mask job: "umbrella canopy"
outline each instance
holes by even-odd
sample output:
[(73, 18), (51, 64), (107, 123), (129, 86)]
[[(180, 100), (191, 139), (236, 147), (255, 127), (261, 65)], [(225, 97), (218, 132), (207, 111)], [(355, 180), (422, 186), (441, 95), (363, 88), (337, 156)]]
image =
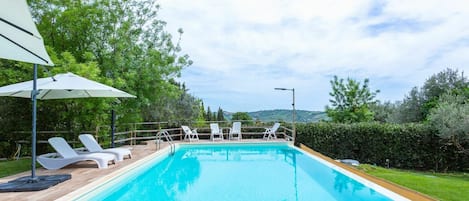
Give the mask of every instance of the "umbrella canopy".
[[(43, 78), (37, 79), (37, 86), (38, 94), (36, 95), (37, 99), (56, 99), (79, 98), (102, 97), (130, 97), (134, 98), (136, 97), (125, 92), (103, 84), (84, 78), (69, 72), (64, 74), (58, 74), (52, 77)], [(9, 96), (16, 97), (31, 98), (31, 93), (33, 84), (33, 80), (0, 87), (0, 96)]]
[(34, 23), (28, 6), (25, 0), (0, 0), (0, 58), (32, 63), (34, 63), (33, 72), (33, 80), (30, 84), (32, 85), (30, 96), (32, 100), (32, 147), (31, 178), (21, 178), (15, 181), (12, 181), (6, 184), (0, 184), (0, 192), (11, 191), (27, 191), (44, 189), (68, 179), (70, 179), (70, 175), (43, 176), (39, 178), (35, 176), (36, 144), (36, 99), (37, 90), (36, 86), (37, 74), (37, 64), (48, 65), (54, 65), (45, 49), (43, 40)]
[(71, 178), (71, 175), (53, 175), (36, 177), (35, 172), (36, 150), (36, 99), (57, 99), (78, 98), (101, 97), (131, 97), (135, 98), (135, 96), (114, 88), (76, 75), (72, 73), (58, 74), (56, 76), (52, 77), (37, 79), (37, 68), (35, 64), (34, 69), (34, 80), (0, 87), (0, 96), (7, 96), (27, 98), (32, 98), (33, 102), (32, 139), (32, 161), (31, 178), (26, 178), (26, 177), (11, 181), (5, 184), (0, 184), (0, 192), (21, 191), (32, 191), (41, 190)]
[(53, 64), (44, 47), (43, 40), (36, 27), (33, 21), (27, 4), (25, 0), (0, 0), (0, 58), (20, 61), (37, 64), (48, 65), (53, 65)]

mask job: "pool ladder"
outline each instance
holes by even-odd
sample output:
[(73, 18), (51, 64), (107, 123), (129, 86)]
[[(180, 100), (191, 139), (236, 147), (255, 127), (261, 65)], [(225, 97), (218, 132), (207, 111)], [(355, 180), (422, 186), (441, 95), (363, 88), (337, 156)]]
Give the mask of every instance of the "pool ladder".
[(174, 155), (175, 151), (175, 145), (173, 140), (169, 133), (165, 130), (162, 130), (158, 132), (156, 138), (157, 136), (156, 142), (157, 146), (157, 150), (161, 149), (160, 148), (160, 143), (162, 142), (161, 137), (163, 136), (166, 140), (170, 146), (170, 151), (169, 155)]

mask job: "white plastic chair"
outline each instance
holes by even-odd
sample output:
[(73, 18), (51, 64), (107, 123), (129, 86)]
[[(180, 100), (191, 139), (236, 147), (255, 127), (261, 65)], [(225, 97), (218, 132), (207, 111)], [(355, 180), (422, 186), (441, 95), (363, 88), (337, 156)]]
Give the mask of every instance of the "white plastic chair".
[(241, 122), (233, 122), (232, 128), (230, 128), (229, 133), (229, 140), (235, 139), (240, 140), (242, 139), (241, 128)]
[(265, 133), (264, 131), (263, 139), (268, 140), (273, 139), (277, 139), (276, 132), (280, 126), (280, 123), (276, 123), (271, 127), (273, 128), (266, 128)]
[(51, 153), (45, 154), (38, 156), (37, 160), (44, 168), (49, 169), (59, 169), (70, 164), (82, 161), (95, 161), (100, 169), (103, 168), (108, 168), (108, 163), (110, 162), (115, 163), (117, 157), (113, 154), (105, 153), (96, 153), (78, 154), (63, 138), (59, 137), (53, 137), (48, 140), (49, 144), (58, 152), (56, 153)]
[(217, 139), (219, 140), (223, 140), (224, 139), (223, 136), (223, 130), (219, 128), (219, 127), (217, 123), (211, 123), (210, 125), (211, 133), (211, 137), (210, 137), (212, 141), (213, 141)]
[(195, 129), (191, 130), (188, 126), (181, 125), (183, 126), (181, 126), (185, 134), (184, 139), (185, 140), (189, 140), (189, 142), (194, 141), (198, 141), (199, 139), (197, 131), (197, 129)]
[(87, 150), (89, 152), (94, 153), (92, 152), (111, 153), (115, 155), (116, 155), (117, 161), (123, 161), (125, 156), (128, 156), (130, 159), (132, 156), (131, 152), (129, 149), (123, 148), (112, 148), (104, 149), (102, 148), (91, 134), (82, 134), (78, 136), (80, 140)]

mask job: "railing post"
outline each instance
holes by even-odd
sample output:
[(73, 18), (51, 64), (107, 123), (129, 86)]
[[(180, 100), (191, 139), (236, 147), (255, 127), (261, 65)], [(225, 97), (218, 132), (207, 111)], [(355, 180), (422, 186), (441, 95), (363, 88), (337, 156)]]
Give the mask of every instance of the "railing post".
[(111, 111), (111, 147), (114, 148), (115, 146), (114, 142), (115, 138), (115, 112), (113, 108)]

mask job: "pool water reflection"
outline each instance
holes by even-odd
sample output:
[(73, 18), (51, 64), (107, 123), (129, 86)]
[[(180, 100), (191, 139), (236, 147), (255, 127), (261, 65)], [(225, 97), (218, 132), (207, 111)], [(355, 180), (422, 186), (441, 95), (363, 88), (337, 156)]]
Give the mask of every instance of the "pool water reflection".
[(370, 200), (392, 200), (382, 194), (328, 166), (306, 154), (286, 144), (247, 144), (238, 145), (181, 145), (173, 156), (169, 156), (157, 163), (147, 166), (144, 171), (130, 174), (123, 182), (101, 191), (95, 200), (162, 200), (166, 201), (175, 200), (201, 201), (220, 200), (226, 201), (245, 200)]

